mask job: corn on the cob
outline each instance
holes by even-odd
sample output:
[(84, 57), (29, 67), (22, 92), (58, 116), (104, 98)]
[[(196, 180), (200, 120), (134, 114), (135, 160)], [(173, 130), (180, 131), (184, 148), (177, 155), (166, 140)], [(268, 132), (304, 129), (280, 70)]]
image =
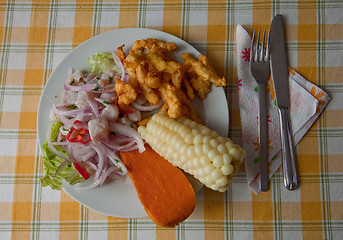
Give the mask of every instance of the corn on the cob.
[(185, 117), (181, 117), (176, 120), (169, 118), (165, 112), (160, 112), (153, 116), (146, 126), (139, 126), (138, 131), (144, 140), (159, 154), (175, 166), (180, 168), (192, 175), (209, 188), (222, 192), (226, 191), (235, 173), (236, 173), (246, 154), (242, 148), (235, 144), (228, 138), (224, 138), (220, 136), (214, 131), (201, 124), (193, 121)]

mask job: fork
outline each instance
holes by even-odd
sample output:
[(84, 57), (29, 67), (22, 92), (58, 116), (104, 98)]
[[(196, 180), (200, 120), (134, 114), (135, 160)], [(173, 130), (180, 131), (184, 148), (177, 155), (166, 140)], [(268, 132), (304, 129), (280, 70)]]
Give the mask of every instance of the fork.
[(255, 79), (258, 85), (259, 103), (259, 164), (259, 168), (261, 184), (261, 191), (268, 191), (269, 187), (268, 160), (268, 137), (267, 114), (267, 107), (266, 84), (270, 76), (270, 62), (269, 43), (269, 39), (270, 33), (268, 36), (266, 52), (264, 48), (265, 36), (266, 31), (264, 29), (262, 40), (262, 46), (260, 46), (260, 29), (258, 32), (257, 42), (254, 49), (255, 34), (254, 30), (252, 40), (250, 57), (251, 71), (252, 75)]

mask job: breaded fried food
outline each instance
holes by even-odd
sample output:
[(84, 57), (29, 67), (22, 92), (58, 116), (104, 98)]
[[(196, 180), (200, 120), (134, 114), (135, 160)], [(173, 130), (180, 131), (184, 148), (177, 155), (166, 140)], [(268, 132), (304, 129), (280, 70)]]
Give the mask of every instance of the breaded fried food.
[(195, 98), (195, 94), (193, 89), (187, 77), (184, 77), (182, 83), (184, 89), (187, 96), (190, 100), (194, 100)]
[(117, 48), (116, 53), (119, 58), (122, 62), (125, 60), (126, 56), (126, 54), (123, 50), (124, 45), (125, 46), (124, 44), (122, 45), (121, 46)]
[(171, 80), (174, 86), (179, 89), (180, 88), (181, 88), (182, 81), (184, 77), (185, 74), (183, 69), (181, 67), (179, 68), (175, 71), (176, 72), (171, 73)]
[(148, 39), (144, 39), (135, 41), (134, 46), (133, 44), (132, 50), (135, 50), (140, 48), (151, 49), (155, 46), (162, 50), (167, 51), (174, 51), (176, 48), (177, 47), (175, 43), (167, 42), (157, 39), (147, 38)]
[(198, 117), (195, 111), (190, 99), (187, 96), (182, 90), (177, 88), (170, 83), (165, 82), (164, 81), (159, 89), (162, 99), (164, 100), (165, 104), (163, 108), (168, 114), (171, 118), (177, 118), (186, 115), (188, 115), (191, 120), (201, 123), (201, 121)]
[(158, 71), (163, 72), (173, 73), (175, 72), (182, 67), (182, 64), (174, 61), (166, 61), (165, 58), (164, 52), (159, 48), (157, 46), (153, 46), (145, 55), (146, 59), (148, 59), (155, 67)]
[(181, 98), (181, 93), (182, 91), (174, 87), (171, 83), (167, 82), (163, 82), (160, 88), (159, 89), (160, 94), (166, 105), (168, 114), (171, 118), (177, 118), (181, 116), (187, 115), (189, 113), (187, 107), (183, 105), (183, 103), (180, 98)]
[[(137, 78), (141, 80), (143, 82), (149, 87), (154, 89), (160, 87), (161, 83), (161, 74), (152, 64), (146, 63), (148, 64), (140, 64), (136, 69), (136, 74)], [(145, 65), (149, 65), (148, 67)]]
[(201, 99), (204, 99), (210, 91), (211, 87), (211, 82), (209, 81), (205, 81), (200, 77), (195, 74), (193, 75), (195, 76), (190, 77), (190, 81), (191, 85)]
[[(157, 105), (159, 102), (159, 98), (158, 96), (152, 88), (148, 86), (148, 84), (144, 81), (146, 81), (147, 73), (143, 65), (141, 64), (140, 66), (139, 64), (136, 70), (136, 76), (140, 86), (141, 91), (144, 96), (149, 103), (153, 105)], [(161, 85), (160, 82), (159, 85)]]
[[(224, 78), (219, 77), (206, 57), (202, 55), (198, 56), (198, 60), (194, 59), (191, 54), (187, 53), (183, 54), (184, 63), (177, 62), (172, 58), (171, 53), (177, 47), (175, 43), (165, 42), (158, 39), (147, 38), (135, 41), (133, 47), (123, 61), (124, 68), (128, 71), (130, 85), (135, 89), (137, 94), (142, 94), (150, 104), (155, 105), (159, 103), (161, 98), (166, 102), (162, 108), (167, 111), (171, 118), (177, 118), (181, 116), (187, 115), (193, 120), (201, 122), (196, 114), (191, 102), (197, 95), (201, 98), (205, 98), (209, 91), (212, 83), (216, 86), (225, 86), (226, 82)], [(125, 56), (123, 50), (123, 45), (117, 48), (117, 54), (121, 59)]]
[(194, 71), (202, 80), (206, 81), (210, 81), (214, 86), (218, 87), (222, 86), (226, 86), (226, 81), (224, 77), (220, 78), (215, 71), (213, 67), (210, 63), (207, 57), (203, 55), (198, 55), (198, 60), (194, 59), (192, 55), (189, 53), (184, 53), (180, 56), (182, 57), (184, 61), (184, 65), (189, 72), (190, 72)]
[(120, 109), (124, 110), (128, 110), (129, 108), (129, 104), (133, 102), (136, 99), (137, 95), (137, 94), (134, 88), (128, 83), (126, 83), (117, 78), (116, 80), (115, 87), (115, 91), (117, 92), (118, 96), (118, 104)]
[(135, 71), (137, 67), (145, 61), (144, 54), (142, 49), (137, 49), (135, 50), (131, 50), (123, 62), (124, 68), (130, 73), (135, 74)]

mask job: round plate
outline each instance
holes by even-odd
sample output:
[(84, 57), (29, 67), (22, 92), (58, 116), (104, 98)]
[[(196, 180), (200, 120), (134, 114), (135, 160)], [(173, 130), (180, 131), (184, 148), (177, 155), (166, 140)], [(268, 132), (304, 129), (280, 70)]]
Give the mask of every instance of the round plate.
[[(39, 105), (37, 121), (38, 131), (38, 136), (40, 147), (45, 143), (49, 121), (50, 110), (53, 103), (47, 100), (46, 95), (57, 104), (63, 88), (63, 84), (70, 68), (74, 70), (84, 70), (88, 69), (88, 57), (98, 52), (104, 52), (115, 51), (118, 46), (125, 44), (124, 51), (128, 52), (137, 39), (156, 38), (165, 41), (177, 43), (177, 49), (173, 54), (174, 59), (182, 63), (181, 53), (188, 52), (197, 57), (200, 53), (194, 48), (186, 42), (172, 35), (157, 30), (142, 28), (124, 28), (103, 33), (88, 40), (76, 47), (71, 53), (67, 55), (50, 76), (42, 93)], [(76, 186), (71, 186), (67, 183), (62, 184), (64, 191), (81, 204), (93, 210), (107, 215), (124, 218), (141, 217), (147, 216), (145, 211), (139, 200), (134, 187), (129, 177), (127, 176), (120, 180), (116, 180), (97, 188), (89, 190), (79, 190)], [(208, 94), (207, 99), (194, 101), (195, 108), (199, 116), (209, 128), (215, 130), (221, 135), (225, 137), (228, 135), (229, 119), (229, 112), (226, 97), (223, 88), (212, 87), (212, 91)]]

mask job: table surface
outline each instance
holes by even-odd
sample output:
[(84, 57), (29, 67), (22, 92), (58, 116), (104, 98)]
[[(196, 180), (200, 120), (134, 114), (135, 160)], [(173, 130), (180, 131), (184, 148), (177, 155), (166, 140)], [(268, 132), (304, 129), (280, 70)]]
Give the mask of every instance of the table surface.
[[(54, 2), (56, 1), (0, 1), (0, 235), (0, 239), (192, 239), (343, 239), (343, 20), (343, 2), (338, 0), (334, 1), (179, 1), (69, 1)], [(235, 31), (237, 24), (241, 24), (251, 33), (253, 29), (269, 28), (272, 17), (279, 13), (285, 15), (287, 46), (289, 57), (289, 65), (307, 79), (329, 93), (332, 99), (323, 113), (297, 146), (298, 168), (301, 185), (296, 191), (286, 191), (282, 181), (282, 172), (278, 171), (272, 178), (270, 191), (255, 195), (247, 184), (243, 166), (226, 193), (220, 193), (204, 188), (199, 194), (196, 208), (190, 218), (177, 227), (173, 229), (158, 227), (148, 218), (138, 219), (126, 219), (111, 217), (93, 211), (74, 201), (63, 191), (54, 191), (40, 187), (39, 178), (43, 173), (42, 160), (39, 151), (36, 120), (39, 101), (45, 84), (52, 72), (63, 58), (74, 48), (91, 37), (110, 30), (129, 27), (151, 28), (161, 30), (181, 38), (209, 57), (219, 74), (224, 75), (229, 83), (225, 89), (230, 110), (230, 122), (229, 137), (240, 143), (241, 133), (237, 91), (237, 84)]]

